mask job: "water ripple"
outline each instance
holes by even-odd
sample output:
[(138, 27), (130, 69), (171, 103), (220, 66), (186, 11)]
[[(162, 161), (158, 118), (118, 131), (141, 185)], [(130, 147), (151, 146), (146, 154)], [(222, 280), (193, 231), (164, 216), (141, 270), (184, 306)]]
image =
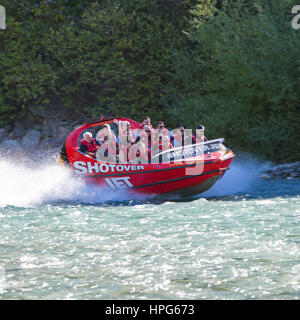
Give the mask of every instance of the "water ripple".
[(258, 179), (246, 191), (229, 195), (215, 195), (173, 201), (151, 200), (105, 199), (101, 202), (87, 201), (83, 203), (80, 199), (69, 195), (61, 201), (56, 192), (55, 201), (46, 201), (48, 188), (44, 189), (42, 197), (31, 205), (25, 198), (4, 205), (0, 210), (0, 299), (300, 299), (300, 235), (299, 231), (300, 213), (299, 181), (263, 181)]

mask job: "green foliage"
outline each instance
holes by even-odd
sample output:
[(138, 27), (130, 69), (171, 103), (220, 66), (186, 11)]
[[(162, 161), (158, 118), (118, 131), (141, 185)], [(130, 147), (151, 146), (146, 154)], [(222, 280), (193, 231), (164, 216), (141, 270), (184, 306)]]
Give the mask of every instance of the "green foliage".
[[(290, 23), (291, 19), (285, 14), (292, 6), (292, 1), (270, 5), (265, 1), (256, 1), (255, 5), (241, 1), (233, 3), (223, 1), (223, 9), (215, 14), (205, 23), (196, 22), (191, 32), (191, 37), (196, 44), (191, 52), (184, 52), (187, 56), (181, 63), (184, 69), (194, 68), (193, 78), (181, 91), (180, 102), (175, 113), (180, 115), (179, 120), (183, 117), (188, 127), (204, 122), (207, 129), (207, 134), (211, 137), (224, 136), (230, 144), (238, 148), (257, 153), (265, 157), (278, 162), (297, 160), (300, 146), (299, 132), (300, 122), (298, 103), (300, 96), (299, 86), (300, 48), (299, 34), (291, 28)], [(183, 54), (177, 54), (181, 59)], [(178, 70), (177, 76), (182, 73)]]
[[(162, 96), (161, 84), (166, 79), (168, 69), (171, 63), (170, 59), (171, 55), (170, 46), (168, 42), (173, 32), (172, 25), (140, 11), (127, 12), (116, 2), (110, 2), (103, 4), (94, 4), (83, 13), (81, 23), (75, 27), (65, 26), (55, 33), (48, 36), (47, 43), (48, 53), (54, 57), (56, 65), (62, 67), (58, 71), (58, 80), (59, 93), (64, 104), (79, 110), (84, 107), (95, 116), (105, 113), (133, 116), (142, 113), (154, 116)], [(161, 46), (164, 41), (167, 46)], [(68, 102), (63, 98), (67, 96)]]
[(182, 122), (192, 129), (201, 122), (207, 129), (207, 135), (212, 138), (224, 136), (231, 147), (252, 151), (276, 161), (296, 160), (299, 147), (299, 117), (298, 113), (300, 60), (299, 31), (291, 29), (291, 9), (294, 4), (292, 0), (273, 1), (261, 0), (164, 0), (43, 0), (1, 0), (7, 11), (7, 30), (0, 30), (0, 125), (23, 117), (30, 119), (36, 110), (63, 111), (71, 115), (82, 114), (97, 118), (101, 115), (125, 116), (140, 120), (146, 115), (151, 117), (153, 122), (163, 119), (170, 128)]
[[(22, 117), (36, 106), (45, 105), (49, 110), (56, 104), (73, 114), (82, 113), (97, 117), (101, 114), (130, 116), (137, 119), (147, 115), (156, 120), (164, 118), (166, 107), (163, 103), (165, 86), (168, 80), (172, 62), (172, 51), (183, 45), (185, 36), (181, 34), (195, 0), (178, 1), (170, 0), (162, 2), (157, 0), (83, 1), (67, 1), (63, 0), (53, 1), (15, 1), (7, 0), (3, 3), (7, 10), (9, 19), (7, 30), (0, 34), (1, 41), (4, 45), (1, 51), (0, 68), (4, 75), (0, 80), (0, 86), (4, 89), (3, 94), (5, 102), (14, 110), (13, 118)], [(8, 119), (4, 106), (0, 111)]]

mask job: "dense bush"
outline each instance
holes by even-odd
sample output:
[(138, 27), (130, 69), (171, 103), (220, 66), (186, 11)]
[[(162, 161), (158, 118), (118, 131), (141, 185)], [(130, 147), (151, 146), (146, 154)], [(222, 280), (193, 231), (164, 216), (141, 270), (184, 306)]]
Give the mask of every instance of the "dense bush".
[(71, 114), (82, 113), (97, 117), (101, 114), (112, 115), (123, 115), (139, 118), (148, 115), (157, 120), (163, 117), (166, 107), (163, 103), (164, 87), (168, 81), (171, 68), (173, 51), (183, 46), (185, 37), (181, 32), (184, 28), (190, 9), (195, 1), (191, 0), (185, 1), (171, 0), (162, 2), (158, 0), (83, 1), (51, 0), (37, 2), (36, 0), (23, 2), (7, 0), (3, 3), (7, 10), (8, 22), (7, 30), (0, 34), (2, 49), (0, 55), (0, 67), (1, 73), (0, 84), (1, 118), (7, 120), (28, 116), (37, 109), (57, 110), (57, 106)]
[(22, 118), (37, 120), (36, 111), (43, 109), (50, 113), (63, 112), (71, 115), (82, 114), (97, 118), (102, 114), (127, 116), (140, 120), (147, 114), (155, 121), (162, 119), (171, 127), (180, 122), (193, 129), (200, 122), (206, 126), (208, 136), (212, 138), (224, 136), (232, 147), (252, 151), (276, 161), (296, 160), (299, 147), (299, 113), (297, 109), (299, 98), (299, 78), (300, 58), (299, 31), (291, 28), (291, 10), (294, 1), (242, 0), (238, 1), (220, 0), (105, 0), (99, 1), (77, 0), (1, 0), (7, 11), (7, 31), (0, 30), (0, 125)]
[(186, 76), (185, 86), (178, 90), (177, 108), (170, 111), (174, 115), (179, 115), (178, 121), (183, 118), (188, 126), (193, 127), (201, 122), (205, 124), (209, 137), (224, 136), (230, 145), (259, 154), (277, 162), (299, 160), (300, 138), (300, 124), (299, 105), (300, 95), (299, 84), (300, 58), (300, 42), (299, 31), (291, 29), (291, 15), (292, 1), (277, 2), (261, 1), (243, 1), (237, 2), (223, 1), (222, 10), (217, 10), (204, 22), (198, 19), (193, 25), (190, 35), (193, 45), (193, 49), (183, 53), (177, 53), (176, 76), (179, 80), (183, 70), (190, 70), (190, 77)]

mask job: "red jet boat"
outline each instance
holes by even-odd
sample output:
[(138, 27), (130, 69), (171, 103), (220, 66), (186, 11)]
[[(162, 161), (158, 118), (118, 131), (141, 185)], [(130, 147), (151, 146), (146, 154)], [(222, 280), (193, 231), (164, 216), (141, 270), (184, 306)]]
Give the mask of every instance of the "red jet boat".
[[(163, 149), (160, 145), (156, 153), (150, 154), (147, 147), (146, 157), (138, 156), (129, 160), (130, 148), (136, 148), (135, 143), (128, 147), (125, 153), (121, 146), (122, 138), (120, 123), (126, 124), (134, 138), (141, 136), (140, 124), (133, 120), (125, 118), (113, 118), (84, 124), (73, 131), (67, 138), (59, 156), (59, 164), (71, 168), (74, 174), (82, 178), (87, 183), (104, 186), (113, 190), (126, 189), (130, 192), (151, 195), (171, 194), (192, 195), (201, 193), (209, 189), (224, 175), (235, 155), (232, 151), (225, 147), (223, 138), (209, 141), (197, 140), (185, 145)], [(103, 145), (99, 147), (95, 158), (80, 151), (80, 144), (86, 132), (90, 132), (97, 139), (104, 130), (110, 130), (109, 134), (114, 137), (116, 147), (112, 153), (114, 157), (106, 159), (101, 150)], [(125, 143), (128, 136), (127, 132)]]

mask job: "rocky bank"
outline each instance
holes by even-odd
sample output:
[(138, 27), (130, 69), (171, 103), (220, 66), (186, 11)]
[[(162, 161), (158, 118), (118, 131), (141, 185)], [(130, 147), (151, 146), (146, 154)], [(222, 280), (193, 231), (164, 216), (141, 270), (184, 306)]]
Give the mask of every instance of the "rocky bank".
[(16, 156), (20, 162), (24, 162), (31, 161), (34, 157), (35, 161), (42, 159), (48, 159), (50, 160), (57, 157), (62, 146), (67, 136), (77, 127), (85, 123), (74, 120), (54, 119), (44, 119), (42, 123), (34, 125), (19, 121), (12, 126), (8, 125), (0, 129), (0, 156), (4, 158)]
[(278, 165), (274, 165), (264, 172), (261, 176), (261, 178), (266, 179), (281, 179), (279, 178), (291, 179), (300, 178), (300, 161), (296, 161), (298, 162), (284, 164)]

